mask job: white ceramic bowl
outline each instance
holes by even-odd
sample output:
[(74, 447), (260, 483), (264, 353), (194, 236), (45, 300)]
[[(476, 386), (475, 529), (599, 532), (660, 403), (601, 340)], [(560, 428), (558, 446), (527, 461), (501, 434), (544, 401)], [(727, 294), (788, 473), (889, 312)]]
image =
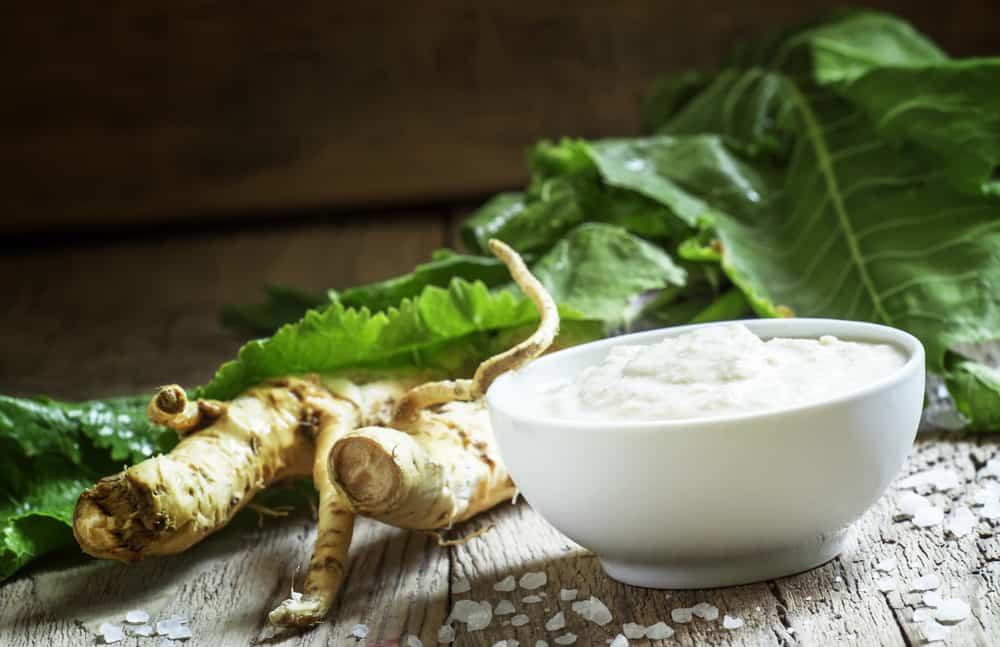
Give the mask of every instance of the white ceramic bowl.
[(600, 362), (613, 345), (649, 344), (694, 328), (685, 326), (616, 337), (556, 352), (497, 379), (486, 394), (492, 422), (504, 460), (518, 487), (536, 511), (571, 539), (597, 554), (609, 576), (629, 584), (658, 588), (704, 588), (760, 581), (807, 570), (828, 561), (841, 551), (846, 530), (881, 496), (903, 464), (914, 439), (922, 409), (925, 372), (923, 347), (915, 337), (891, 327), (851, 321), (791, 318), (742, 321), (757, 336), (815, 338), (829, 333), (845, 340), (890, 343), (902, 350), (909, 359), (896, 373), (858, 391), (818, 403), (770, 412), (688, 421), (572, 421), (527, 414), (521, 403), (543, 384)]

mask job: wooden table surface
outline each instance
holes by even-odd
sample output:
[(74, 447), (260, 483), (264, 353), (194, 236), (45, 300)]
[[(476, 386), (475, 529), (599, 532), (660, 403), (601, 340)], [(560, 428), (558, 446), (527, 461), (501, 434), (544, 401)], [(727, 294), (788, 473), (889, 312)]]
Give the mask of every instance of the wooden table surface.
[[(1000, 641), (1000, 542), (987, 521), (962, 539), (946, 539), (942, 527), (919, 530), (909, 522), (893, 522), (892, 495), (883, 498), (855, 527), (850, 548), (837, 559), (808, 573), (764, 583), (716, 590), (667, 592), (628, 587), (606, 578), (594, 556), (572, 543), (540, 519), (526, 503), (506, 504), (466, 524), (465, 531), (493, 521), (495, 529), (464, 545), (440, 548), (431, 537), (359, 520), (345, 586), (328, 622), (303, 634), (273, 637), (264, 623), (265, 613), (286, 596), (294, 576), (306, 567), (315, 527), (307, 515), (226, 529), (181, 555), (129, 565), (88, 560), (71, 553), (47, 559), (0, 585), (0, 644), (12, 647), (97, 644), (96, 629), (104, 621), (120, 622), (127, 610), (140, 607), (161, 618), (176, 612), (188, 615), (194, 636), (187, 645), (353, 645), (352, 626), (363, 622), (385, 646), (406, 633), (418, 635), (426, 646), (437, 645), (437, 632), (456, 599), (511, 600), (531, 621), (517, 628), (496, 617), (488, 629), (470, 634), (459, 628), (457, 645), (487, 645), (513, 638), (526, 647), (559, 634), (544, 630), (544, 621), (560, 609), (566, 611), (567, 629), (579, 635), (578, 645), (604, 646), (629, 621), (648, 625), (665, 619), (678, 633), (663, 645), (916, 645), (924, 643), (911, 615), (920, 597), (906, 585), (922, 574), (939, 573), (942, 593), (968, 601), (973, 616), (952, 628), (948, 645), (992, 645)], [(203, 383), (217, 364), (233, 355), (240, 340), (217, 326), (220, 305), (256, 299), (260, 285), (269, 281), (315, 288), (343, 286), (404, 272), (439, 246), (452, 244), (455, 213), (432, 210), (372, 218), (321, 220), (236, 231), (154, 232), (119, 242), (67, 241), (28, 250), (8, 250), (0, 260), (6, 314), (0, 321), (0, 392), (41, 393), (70, 398), (141, 392), (168, 381)], [(939, 465), (953, 470), (967, 482), (949, 494), (934, 494), (934, 500), (948, 509), (965, 500), (985, 463), (998, 452), (995, 437), (922, 432), (904, 473)], [(581, 596), (596, 595), (612, 610), (614, 622), (602, 628), (583, 620), (559, 600), (559, 588), (578, 588)], [(497, 593), (492, 586), (504, 576), (540, 570), (548, 573), (547, 596), (538, 605), (521, 602), (526, 592)], [(707, 600), (746, 624), (729, 632), (718, 622), (671, 623), (670, 610)], [(898, 560), (898, 591), (878, 593), (874, 563), (890, 556)], [(451, 587), (459, 577), (471, 580), (471, 593), (454, 594)], [(121, 645), (159, 645), (159, 640), (130, 638)]]

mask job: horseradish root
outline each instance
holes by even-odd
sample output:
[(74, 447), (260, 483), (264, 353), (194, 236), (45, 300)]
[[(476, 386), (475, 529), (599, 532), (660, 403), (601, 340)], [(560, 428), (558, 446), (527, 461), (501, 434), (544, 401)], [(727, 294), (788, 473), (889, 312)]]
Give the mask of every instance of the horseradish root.
[(549, 348), (558, 331), (559, 319), (555, 303), (513, 250), (498, 241), (490, 241), (491, 250), (508, 266), (514, 279), (537, 307), (541, 319), (537, 330), (522, 343), (482, 363), (472, 379), (428, 383), (411, 389), (401, 400), (389, 427), (370, 426), (347, 434), (335, 443), (329, 457), (330, 479), (342, 490), (356, 512), (399, 527), (426, 530), (445, 528), (469, 518), (513, 496), (515, 488), (500, 457), (482, 396), (495, 378), (507, 370), (515, 370)]
[(360, 408), (354, 403), (344, 399), (324, 397), (309, 403), (316, 415), (317, 434), (313, 465), (313, 481), (319, 494), (317, 536), (307, 573), (303, 592), (284, 601), (267, 616), (272, 624), (285, 627), (298, 627), (315, 625), (325, 618), (344, 578), (348, 551), (351, 540), (355, 515), (326, 475), (326, 459), (336, 438), (360, 425)]
[[(180, 552), (227, 524), (257, 493), (278, 480), (310, 475), (315, 455), (315, 432), (308, 426), (317, 414), (317, 402), (336, 399), (314, 381), (289, 377), (253, 388), (229, 403), (207, 403), (215, 420), (209, 423), (201, 403), (188, 403), (180, 387), (164, 387), (154, 398), (149, 410), (155, 420), (187, 434), (169, 454), (156, 456), (115, 475), (104, 478), (80, 495), (74, 515), (73, 532), (82, 549), (93, 556), (128, 561)], [(204, 422), (207, 426), (190, 433)]]
[(506, 265), (513, 279), (532, 302), (540, 316), (539, 326), (532, 335), (512, 348), (480, 364), (472, 379), (431, 382), (413, 388), (400, 400), (391, 426), (398, 429), (408, 429), (417, 424), (422, 410), (435, 405), (456, 401), (472, 401), (483, 397), (490, 384), (502, 373), (522, 366), (544, 352), (551, 346), (559, 331), (559, 318), (557, 306), (540, 282), (530, 272), (521, 257), (511, 248), (499, 240), (493, 239), (489, 241), (490, 250)]

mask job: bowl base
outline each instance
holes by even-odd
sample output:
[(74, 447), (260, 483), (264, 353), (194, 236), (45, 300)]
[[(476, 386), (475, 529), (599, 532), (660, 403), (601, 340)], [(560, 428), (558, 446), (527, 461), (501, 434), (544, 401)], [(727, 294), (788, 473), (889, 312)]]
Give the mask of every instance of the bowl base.
[(699, 562), (665, 562), (647, 563), (625, 562), (599, 558), (608, 577), (629, 585), (659, 589), (699, 589), (740, 585), (768, 580), (803, 572), (824, 564), (838, 555), (845, 548), (846, 530), (829, 536), (770, 552)]

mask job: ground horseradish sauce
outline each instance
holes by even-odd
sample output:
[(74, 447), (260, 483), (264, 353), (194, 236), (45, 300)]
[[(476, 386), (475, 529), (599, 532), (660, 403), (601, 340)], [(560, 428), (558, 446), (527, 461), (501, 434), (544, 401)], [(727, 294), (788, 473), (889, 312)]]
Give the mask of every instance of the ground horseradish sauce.
[(678, 420), (775, 410), (824, 400), (859, 389), (895, 372), (907, 359), (897, 347), (884, 344), (843, 341), (829, 335), (814, 339), (773, 338), (764, 342), (742, 324), (726, 324), (696, 329), (649, 345), (613, 347), (601, 364), (586, 368), (573, 378), (545, 385), (539, 401), (548, 412), (561, 418), (584, 419)]

